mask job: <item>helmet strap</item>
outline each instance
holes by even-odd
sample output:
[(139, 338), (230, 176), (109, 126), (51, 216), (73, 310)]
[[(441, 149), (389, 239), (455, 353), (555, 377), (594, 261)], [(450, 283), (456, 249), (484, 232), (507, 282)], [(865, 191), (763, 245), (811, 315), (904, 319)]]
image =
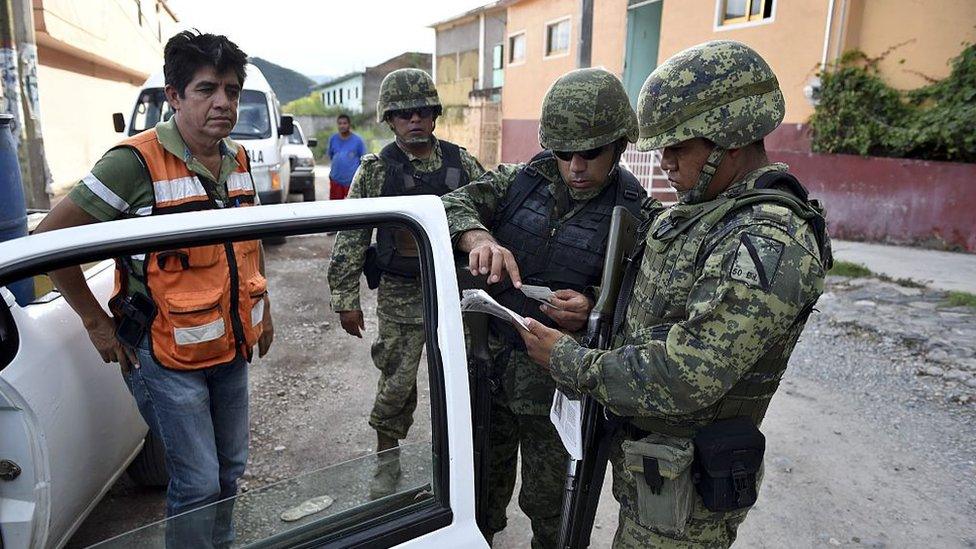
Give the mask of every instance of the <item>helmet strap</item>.
[(690, 190), (679, 194), (679, 201), (686, 204), (693, 204), (703, 202), (708, 188), (713, 178), (727, 151), (727, 149), (714, 145), (702, 168), (696, 185)]

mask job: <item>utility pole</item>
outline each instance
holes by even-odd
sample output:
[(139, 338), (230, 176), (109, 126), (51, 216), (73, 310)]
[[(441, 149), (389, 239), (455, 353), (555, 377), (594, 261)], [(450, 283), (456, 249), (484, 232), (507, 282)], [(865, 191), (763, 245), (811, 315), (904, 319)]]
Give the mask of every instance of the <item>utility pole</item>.
[(593, 9), (594, 7), (594, 0), (580, 0), (580, 11), (581, 15), (579, 44), (576, 64), (577, 68), (586, 68), (591, 66), (592, 62)]
[(49, 192), (51, 179), (44, 152), (39, 109), (39, 97), (37, 73), (37, 49), (34, 37), (33, 9), (31, 0), (0, 0), (0, 73), (3, 83), (5, 101), (1, 108), (15, 117), (15, 139), (17, 145), (27, 207), (34, 209), (46, 209), (50, 207)]

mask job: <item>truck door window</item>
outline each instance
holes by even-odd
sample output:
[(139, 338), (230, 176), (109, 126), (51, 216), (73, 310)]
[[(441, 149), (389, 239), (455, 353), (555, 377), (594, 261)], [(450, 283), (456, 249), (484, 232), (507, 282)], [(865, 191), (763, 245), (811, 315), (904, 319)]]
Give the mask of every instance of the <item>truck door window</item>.
[[(166, 520), (164, 512), (165, 490), (137, 490), (132, 479), (124, 474), (68, 541), (69, 546), (106, 542), (108, 546), (166, 547), (166, 538), (189, 524), (218, 521), (221, 515), (231, 516), (230, 533), (236, 546), (254, 543), (340, 542), (347, 539), (401, 541), (418, 536), (417, 523), (429, 532), (449, 525), (447, 427), (444, 379), (437, 335), (436, 286), (430, 253), (419, 224), (381, 224), (395, 234), (395, 246), (408, 257), (425, 257), (426, 268), (414, 278), (384, 273), (379, 294), (360, 283), (360, 266), (351, 268), (353, 285), (340, 291), (358, 291), (365, 324), (362, 339), (348, 335), (329, 303), (341, 289), (330, 288), (328, 274), (336, 236), (325, 232), (338, 230), (342, 240), (363, 236), (368, 243), (381, 221), (360, 219), (342, 226), (319, 227), (291, 237), (282, 245), (263, 248), (275, 336), (269, 353), (249, 365), (249, 458), (237, 497)], [(50, 302), (31, 305), (30, 322), (18, 328), (40, 334), (54, 329), (43, 325), (46, 311), (64, 339), (62, 358), (44, 354), (43, 376), (60, 375), (50, 368), (64, 368), (73, 377), (92, 377), (91, 386), (71, 387), (62, 383), (48, 390), (76, 391), (66, 395), (46, 395), (47, 401), (78, 408), (60, 416), (74, 418), (73, 431), (98, 435), (110, 410), (119, 407), (132, 411), (115, 431), (129, 433), (112, 441), (72, 446), (77, 455), (65, 456), (65, 467), (85, 466), (90, 473), (87, 500), (76, 502), (53, 500), (73, 521), (126, 465), (125, 458), (137, 450), (145, 432), (116, 364), (102, 364), (77, 317), (67, 314), (63, 298), (55, 294)], [(106, 267), (87, 280), (104, 306), (112, 288), (114, 272)], [(377, 455), (377, 429), (401, 439), (398, 448)], [(173, 245), (193, 257), (192, 249)]]

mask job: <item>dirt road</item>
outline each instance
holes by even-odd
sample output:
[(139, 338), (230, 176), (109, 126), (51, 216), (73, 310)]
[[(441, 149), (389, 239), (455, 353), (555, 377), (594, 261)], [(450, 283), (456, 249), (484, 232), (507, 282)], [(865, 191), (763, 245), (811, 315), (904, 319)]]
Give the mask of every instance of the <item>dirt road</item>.
[[(832, 304), (811, 320), (762, 427), (767, 439), (766, 477), (758, 503), (741, 529), (738, 547), (866, 546), (871, 547), (976, 547), (976, 409), (950, 380), (916, 375), (927, 363), (906, 341), (835, 320), (835, 312), (854, 306), (839, 281), (832, 281)], [(333, 237), (323, 235), (289, 239), (285, 245), (268, 248), (268, 272), (274, 300), (276, 342), (271, 354), (251, 367), (251, 456), (241, 490), (252, 490), (287, 478), (370, 454), (375, 442), (367, 420), (378, 373), (369, 360), (369, 344), (376, 330), (374, 293), (363, 293), (368, 335), (364, 341), (346, 335), (329, 309), (325, 273)], [(163, 517), (162, 491), (138, 489), (123, 477), (101, 502), (71, 540), (69, 547), (81, 547)], [(512, 503), (509, 528), (495, 539), (497, 547), (528, 547), (528, 522)], [(592, 546), (608, 547), (616, 524), (615, 505), (606, 488)], [(421, 368), (418, 417), (408, 442), (426, 443), (430, 437), (426, 370)], [(338, 475), (352, 475), (360, 485), (368, 480), (368, 463), (355, 462), (336, 469)]]

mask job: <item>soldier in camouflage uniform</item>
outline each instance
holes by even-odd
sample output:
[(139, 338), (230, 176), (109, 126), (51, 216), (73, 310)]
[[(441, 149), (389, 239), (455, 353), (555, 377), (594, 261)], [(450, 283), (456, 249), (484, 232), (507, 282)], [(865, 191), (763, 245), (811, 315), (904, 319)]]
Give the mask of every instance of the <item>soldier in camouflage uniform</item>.
[[(377, 298), (378, 335), (371, 349), (372, 360), (381, 373), (369, 424), (377, 433), (377, 450), (380, 460), (370, 487), (370, 496), (375, 499), (393, 493), (400, 474), (398, 454), (393, 449), (407, 435), (417, 403), (416, 375), (425, 339), (422, 308), (423, 296), (420, 284), (416, 245), (409, 232), (381, 227), (377, 233), (376, 264), (381, 273)], [(351, 184), (348, 199), (401, 195), (444, 194), (480, 176), (485, 169), (460, 146), (434, 138), (433, 131), (442, 106), (430, 75), (419, 69), (401, 69), (392, 72), (382, 80), (377, 107), (377, 121), (389, 124), (397, 139), (377, 154), (365, 154)], [(332, 309), (339, 314), (342, 327), (350, 334), (360, 338), (365, 327), (359, 296), (360, 281), (373, 231), (365, 229), (338, 232), (328, 272)]]
[[(504, 164), (477, 181), (443, 197), (449, 224), (457, 249), (468, 253), (471, 273), (488, 276), (489, 290), (497, 301), (520, 313), (580, 335), (593, 301), (589, 288), (599, 283), (612, 208), (621, 204), (637, 214), (646, 195), (633, 175), (617, 165), (624, 148), (637, 137), (637, 119), (619, 79), (602, 69), (582, 69), (565, 74), (552, 85), (544, 100), (540, 123), (540, 145), (546, 149), (527, 164)], [(518, 334), (507, 324), (493, 320), (488, 344), (499, 388), (493, 393), (489, 438), (488, 530), (491, 535), (506, 527), (506, 510), (515, 486), (517, 456), (521, 448), (522, 486), (518, 504), (532, 521), (533, 547), (555, 547), (557, 540), (567, 455), (549, 418), (555, 383), (529, 360)], [(551, 308), (526, 298), (517, 288), (524, 282), (556, 289)]]
[[(611, 447), (614, 495), (621, 507), (614, 547), (727, 547), (734, 541), (738, 527), (753, 502), (761, 478), (762, 446), (758, 428), (809, 314), (820, 295), (831, 258), (821, 210), (783, 164), (768, 162), (762, 140), (783, 120), (785, 103), (774, 73), (757, 53), (737, 41), (715, 41), (693, 47), (672, 57), (648, 77), (639, 96), (640, 149), (662, 149), (661, 165), (679, 195), (679, 205), (653, 213), (648, 222), (643, 259), (635, 271), (629, 303), (615, 312), (624, 321), (611, 351), (582, 348), (573, 338), (534, 322), (523, 336), (530, 354), (556, 381), (592, 395), (623, 423)], [(714, 440), (725, 440), (725, 450), (713, 445)], [(713, 496), (720, 493), (730, 497), (725, 503)], [(740, 434), (749, 442), (728, 441)]]

